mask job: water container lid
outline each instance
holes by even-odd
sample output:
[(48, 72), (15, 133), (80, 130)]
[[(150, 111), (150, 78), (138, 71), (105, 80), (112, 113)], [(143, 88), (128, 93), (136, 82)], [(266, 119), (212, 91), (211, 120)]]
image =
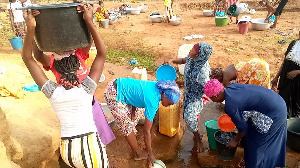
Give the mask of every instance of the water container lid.
[(81, 4), (87, 4), (85, 3), (92, 4), (97, 4), (100, 2), (96, 1), (86, 1), (88, 2), (72, 3), (65, 3), (55, 4), (39, 5), (34, 5), (23, 7), (17, 8), (17, 10), (21, 10), (34, 9), (45, 9), (54, 8), (69, 7), (77, 6)]
[(173, 81), (176, 79), (177, 75), (176, 71), (174, 67), (170, 65), (162, 65), (157, 69), (156, 73), (156, 77), (158, 81), (164, 80), (168, 80)]

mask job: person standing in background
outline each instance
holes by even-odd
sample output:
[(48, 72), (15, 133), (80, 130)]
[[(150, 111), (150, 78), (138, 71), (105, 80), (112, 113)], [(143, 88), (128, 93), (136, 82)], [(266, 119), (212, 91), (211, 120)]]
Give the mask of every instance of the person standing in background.
[(20, 1), (22, 5), (22, 7), (31, 6), (32, 4), (30, 0), (20, 0)]
[(173, 11), (172, 7), (174, 0), (165, 0), (164, 4), (166, 9), (166, 18), (167, 16), (166, 20), (167, 18), (167, 23), (171, 22), (170, 21), (171, 18), (172, 20), (173, 15)]
[[(278, 6), (275, 11), (270, 14), (271, 17), (274, 13), (275, 16), (275, 19), (274, 24), (270, 27), (272, 28), (276, 28), (277, 23), (280, 16), (281, 15), (284, 8), (288, 1), (289, 0), (281, 0)], [(268, 19), (268, 15), (267, 18), (265, 19)]]
[(18, 8), (22, 7), (22, 3), (20, 1), (16, 0), (9, 0), (9, 4), (8, 4), (7, 8), (9, 12), (10, 24), (11, 22), (12, 29), (15, 33), (16, 37), (20, 37), (24, 38), (26, 34), (25, 31), (25, 21), (24, 19), (22, 10), (15, 10)]
[(272, 81), (271, 82), (273, 91), (279, 91), (279, 95), (284, 99), (287, 107), (288, 113), (288, 117), (300, 117), (300, 30), (298, 39), (292, 41), (288, 47), (286, 52), (285, 53), (285, 58), (282, 63), (276, 75)]

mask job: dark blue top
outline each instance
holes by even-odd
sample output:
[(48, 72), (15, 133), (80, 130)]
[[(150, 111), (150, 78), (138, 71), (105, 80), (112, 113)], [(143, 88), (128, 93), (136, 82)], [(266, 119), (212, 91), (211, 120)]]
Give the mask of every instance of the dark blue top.
[[(245, 139), (245, 164), (246, 168), (266, 168), (283, 167), (285, 166), (286, 144), (286, 135), (287, 109), (284, 100), (275, 92), (262, 86), (243, 84), (230, 84), (225, 90), (225, 112), (229, 115), (239, 131), (240, 132), (245, 132), (244, 141)], [(266, 133), (259, 132), (253, 121), (249, 118), (246, 122), (243, 115), (245, 111), (253, 111), (261, 113), (272, 119), (273, 123), (272, 124)]]

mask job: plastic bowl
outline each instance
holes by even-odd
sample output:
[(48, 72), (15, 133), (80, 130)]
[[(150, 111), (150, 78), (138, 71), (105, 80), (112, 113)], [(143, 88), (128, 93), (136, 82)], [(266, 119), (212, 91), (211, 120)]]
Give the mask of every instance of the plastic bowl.
[(264, 23), (265, 19), (266, 18), (255, 18), (257, 19), (253, 19), (251, 20), (252, 26), (252, 28), (255, 30), (263, 31), (269, 29), (273, 23)]
[(129, 12), (133, 15), (137, 15), (141, 13), (139, 12), (142, 11), (138, 8), (129, 8), (125, 11), (131, 11)]
[(213, 16), (214, 12), (214, 10), (203, 10), (203, 15), (208, 17)]
[(109, 24), (112, 25), (116, 23), (118, 19), (119, 18), (114, 17), (110, 17), (109, 20)]
[(144, 6), (146, 5), (142, 6), (140, 6), (136, 8), (140, 9), (140, 13), (144, 13), (148, 10), (148, 6)]
[(151, 168), (166, 168), (166, 166), (161, 160), (157, 160), (154, 162), (154, 166)]
[(175, 19), (170, 19), (170, 24), (174, 26), (180, 25), (182, 21), (182, 18), (173, 18)]
[(300, 118), (291, 118), (287, 120), (287, 146), (292, 149), (298, 152), (300, 152), (300, 143), (299, 138), (300, 140)]
[(170, 65), (162, 65), (157, 69), (156, 73), (156, 77), (158, 81), (164, 80), (168, 80), (173, 81), (176, 79), (177, 75), (176, 71), (174, 67)]
[(162, 21), (163, 15), (153, 15), (151, 16), (150, 17), (152, 22), (155, 23), (161, 23)]
[(221, 130), (225, 132), (230, 132), (234, 130), (235, 126), (235, 125), (232, 121), (230, 117), (226, 114), (222, 115), (221, 115), (218, 120), (218, 125)]

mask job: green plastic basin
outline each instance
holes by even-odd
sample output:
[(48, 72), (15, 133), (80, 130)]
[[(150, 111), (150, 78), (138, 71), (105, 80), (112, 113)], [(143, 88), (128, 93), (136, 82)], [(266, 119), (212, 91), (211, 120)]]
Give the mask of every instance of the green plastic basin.
[(216, 26), (226, 26), (228, 21), (228, 17), (227, 16), (225, 17), (215, 17), (215, 20)]

